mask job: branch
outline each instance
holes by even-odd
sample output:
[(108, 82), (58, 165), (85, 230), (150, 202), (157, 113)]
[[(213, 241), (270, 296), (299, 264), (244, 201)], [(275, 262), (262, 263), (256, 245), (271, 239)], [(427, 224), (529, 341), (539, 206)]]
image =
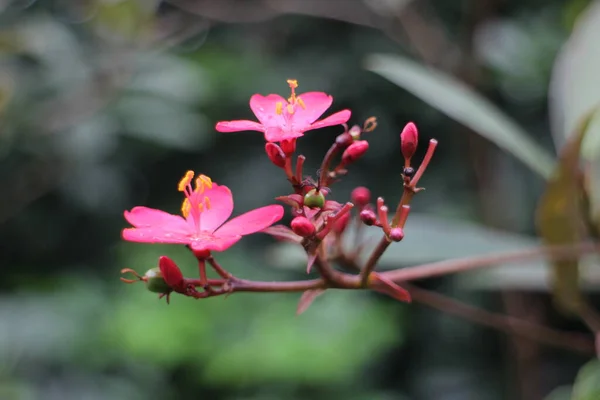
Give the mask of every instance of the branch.
[(486, 326), (499, 330), (508, 334), (516, 335), (554, 347), (572, 350), (585, 354), (594, 354), (595, 348), (593, 341), (586, 336), (579, 334), (562, 332), (510, 316), (494, 313), (463, 303), (438, 293), (422, 289), (412, 285), (403, 285), (409, 290), (414, 301), (446, 313)]
[(555, 261), (573, 259), (585, 254), (600, 252), (600, 244), (589, 242), (584, 243), (549, 246), (542, 246), (534, 248), (507, 253), (488, 255), (441, 261), (407, 268), (384, 272), (382, 274), (387, 278), (397, 282), (402, 282), (434, 277), (461, 272), (508, 263), (513, 263), (545, 257)]

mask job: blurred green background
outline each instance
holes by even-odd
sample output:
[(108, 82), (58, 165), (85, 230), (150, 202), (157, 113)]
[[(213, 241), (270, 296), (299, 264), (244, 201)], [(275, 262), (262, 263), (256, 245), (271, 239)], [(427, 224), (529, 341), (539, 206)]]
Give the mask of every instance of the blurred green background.
[[(189, 168), (233, 189), (236, 214), (271, 203), (290, 189), (282, 173), (265, 158), (263, 137), (257, 132), (218, 134), (213, 125), (220, 120), (254, 118), (247, 104), (251, 94), (288, 93), (286, 78), (298, 79), (300, 91), (324, 91), (335, 96), (331, 112), (351, 108), (353, 125), (376, 115), (379, 127), (367, 136), (371, 150), (332, 191), (332, 198), (345, 202), (354, 186), (363, 185), (392, 202), (401, 195), (399, 132), (409, 120), (419, 125), (422, 143), (435, 136), (441, 146), (421, 183), (428, 189), (416, 198), (404, 240), (384, 256), (382, 268), (395, 268), (431, 261), (512, 250), (536, 244), (533, 214), (561, 138), (550, 134), (552, 122), (563, 110), (547, 104), (554, 60), (589, 0), (174, 0), (2, 0), (0, 10), (0, 399), (310, 399), (537, 400), (552, 393), (553, 399), (571, 399), (569, 385), (590, 357), (507, 336), (415, 304), (409, 306), (370, 292), (327, 292), (301, 317), (294, 316), (299, 294), (241, 294), (198, 301), (174, 295), (169, 306), (139, 285), (127, 286), (118, 281), (120, 268), (130, 267), (142, 273), (156, 265), (159, 255), (170, 255), (188, 275), (194, 275), (195, 259), (179, 246), (122, 243), (123, 211), (139, 204), (178, 213), (181, 199), (175, 184)], [(586, 332), (584, 325), (555, 311), (547, 289), (547, 267), (541, 260), (478, 273), (423, 281), (418, 284), (494, 311), (507, 313), (559, 329)], [(269, 280), (304, 279), (304, 264), (296, 249), (281, 246), (265, 235), (253, 235), (216, 258), (239, 277)], [(298, 142), (299, 151), (307, 156), (306, 171), (314, 174), (340, 127), (310, 132)], [(596, 271), (583, 285), (592, 295), (600, 280)]]

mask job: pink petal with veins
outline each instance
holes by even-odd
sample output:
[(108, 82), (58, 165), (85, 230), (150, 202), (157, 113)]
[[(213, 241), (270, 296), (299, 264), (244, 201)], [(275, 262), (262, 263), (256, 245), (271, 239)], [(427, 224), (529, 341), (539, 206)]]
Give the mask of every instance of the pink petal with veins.
[(264, 131), (263, 125), (257, 122), (248, 120), (235, 120), (231, 121), (224, 121), (216, 123), (215, 129), (219, 132), (226, 133), (230, 132), (247, 131)]
[[(198, 194), (200, 200), (202, 200), (205, 196), (209, 198), (210, 204), (210, 208), (204, 210), (201, 215), (200, 220), (200, 226), (202, 231), (207, 231), (212, 232), (224, 223), (231, 215), (234, 207), (232, 194), (229, 188), (225, 186), (220, 186), (214, 183), (211, 189), (206, 189), (202, 194)], [(191, 212), (189, 218), (191, 218)]]
[(216, 231), (215, 235), (219, 236), (226, 235), (244, 235), (260, 231), (278, 221), (282, 218), (284, 211), (283, 207), (280, 205), (270, 205), (253, 210), (239, 216), (229, 221)]
[(189, 236), (192, 233), (185, 234), (154, 227), (146, 227), (142, 228), (127, 228), (122, 231), (122, 238), (128, 241), (150, 243), (163, 243), (182, 244), (186, 244), (190, 241)]
[(286, 140), (297, 138), (303, 136), (303, 130), (284, 130), (278, 127), (269, 127), (265, 132), (265, 140), (269, 142), (280, 142)]
[(207, 250), (212, 251), (224, 251), (232, 246), (243, 237), (240, 235), (234, 235), (224, 236), (214, 235), (211, 239), (203, 238), (196, 241), (195, 240), (191, 240), (190, 245), (194, 251), (203, 251)]
[(124, 212), (125, 219), (132, 225), (137, 228), (145, 228), (158, 226), (171, 231), (186, 232), (188, 228), (186, 221), (180, 216), (170, 214), (161, 210), (140, 206), (138, 206), (129, 211)]
[(298, 128), (302, 126), (307, 127), (318, 119), (331, 105), (333, 101), (333, 97), (322, 92), (307, 92), (298, 96), (303, 103), (304, 107), (297, 105), (293, 114), (294, 122)]
[(263, 96), (259, 94), (254, 94), (250, 100), (250, 107), (262, 125), (266, 127), (281, 126), (285, 126), (285, 120), (282, 113), (282, 115), (277, 114), (277, 103), (281, 102), (284, 110), (288, 102), (282, 97), (275, 94), (270, 94), (267, 96)]
[(342, 110), (327, 117), (319, 121), (312, 123), (305, 131), (331, 126), (340, 125), (346, 123), (350, 119), (351, 115), (351, 110)]

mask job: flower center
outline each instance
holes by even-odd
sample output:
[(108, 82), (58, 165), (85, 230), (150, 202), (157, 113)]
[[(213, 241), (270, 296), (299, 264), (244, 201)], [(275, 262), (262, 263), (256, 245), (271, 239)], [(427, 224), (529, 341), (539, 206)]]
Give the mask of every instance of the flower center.
[[(305, 109), (306, 107), (303, 101), (300, 96), (296, 95), (295, 90), (298, 86), (297, 80), (289, 79), (288, 78), (287, 82), (290, 87), (291, 91), (291, 95), (287, 100), (285, 107), (288, 115), (294, 114), (296, 107), (299, 106)], [(279, 116), (283, 114), (283, 106), (284, 106), (283, 102), (276, 102), (276, 112)]]
[[(181, 208), (182, 215), (186, 218), (191, 214), (192, 217), (197, 229), (200, 230), (200, 217), (202, 212), (211, 208), (210, 200), (208, 196), (202, 196), (206, 189), (211, 189), (213, 184), (211, 179), (208, 176), (200, 175), (194, 180), (194, 171), (189, 170), (180, 181), (178, 185), (178, 191), (183, 192), (185, 196)], [(194, 187), (192, 187), (192, 181), (194, 181)]]

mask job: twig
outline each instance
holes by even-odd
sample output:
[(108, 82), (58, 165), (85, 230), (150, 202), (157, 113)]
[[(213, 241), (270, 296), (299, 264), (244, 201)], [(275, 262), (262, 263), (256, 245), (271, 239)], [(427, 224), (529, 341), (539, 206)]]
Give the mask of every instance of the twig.
[(486, 326), (491, 327), (506, 333), (517, 335), (554, 347), (572, 350), (588, 355), (594, 354), (595, 348), (594, 343), (586, 337), (579, 334), (562, 332), (513, 317), (494, 313), (463, 303), (438, 293), (425, 290), (412, 285), (404, 285), (410, 292), (413, 300), (420, 303), (452, 315)]

